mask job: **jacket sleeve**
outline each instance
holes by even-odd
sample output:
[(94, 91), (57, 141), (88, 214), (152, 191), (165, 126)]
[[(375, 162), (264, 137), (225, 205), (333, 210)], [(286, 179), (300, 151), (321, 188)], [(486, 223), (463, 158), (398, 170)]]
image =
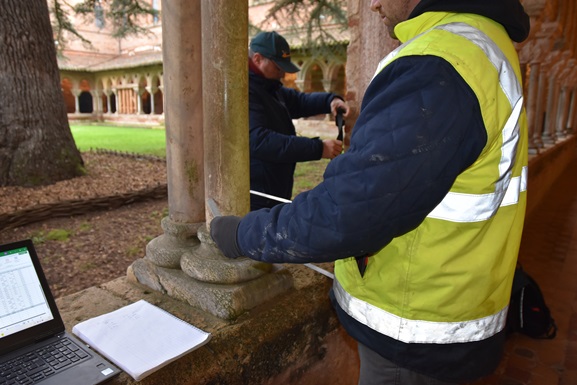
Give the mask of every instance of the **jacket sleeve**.
[(308, 117), (323, 114), (327, 114), (331, 112), (330, 108), (330, 104), (335, 97), (339, 97), (336, 94), (324, 92), (316, 92), (306, 93), (300, 92), (291, 88), (283, 87), (279, 90), (292, 119), (296, 119), (304, 117)]
[[(258, 99), (262, 96), (256, 94), (251, 94), (249, 105), (250, 122), (249, 133), (250, 152), (251, 158), (262, 160), (267, 162), (286, 163), (294, 163), (322, 159), (323, 143), (319, 138), (311, 138), (295, 135), (294, 128), (292, 124), (291, 117), (287, 116), (284, 121), (285, 127), (270, 127), (270, 122), (263, 102)], [(299, 97), (297, 92), (294, 96), (298, 99), (305, 101), (306, 97)], [(280, 112), (286, 114), (286, 109)], [(316, 100), (317, 108), (320, 103)], [(293, 95), (292, 91), (287, 94)], [(328, 102), (329, 109), (330, 111), (330, 102)], [(289, 98), (285, 100), (293, 100)]]
[(250, 151), (251, 158), (262, 160), (267, 162), (284, 163), (292, 163), (318, 160), (322, 158), (323, 144), (319, 138), (311, 138), (280, 133), (261, 125), (250, 129), (249, 135)]
[(477, 99), (471, 89), (452, 67), (442, 58), (423, 56), (399, 58), (374, 78), (366, 92), (360, 114), (353, 131), (349, 150), (329, 163), (322, 182), (312, 190), (299, 194), (293, 202), (249, 213), (241, 220), (237, 232), (237, 241), (242, 253), (250, 258), (275, 263), (286, 262), (291, 263), (324, 262), (378, 251), (393, 239), (417, 227), (445, 196), (458, 175), (475, 161), (486, 144), (487, 136)]

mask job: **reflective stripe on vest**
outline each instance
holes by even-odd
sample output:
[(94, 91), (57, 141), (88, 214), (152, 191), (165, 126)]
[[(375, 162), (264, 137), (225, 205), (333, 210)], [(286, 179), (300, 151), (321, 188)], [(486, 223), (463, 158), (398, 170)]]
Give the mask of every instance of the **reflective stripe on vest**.
[(528, 174), (527, 168), (524, 167), (520, 176), (511, 179), (512, 168), (516, 155), (520, 129), (519, 122), (523, 104), (523, 96), (521, 86), (510, 63), (497, 45), (482, 32), (464, 23), (453, 23), (435, 27), (464, 37), (475, 44), (483, 51), (499, 73), (500, 86), (512, 106), (512, 111), (502, 131), (503, 141), (501, 149), (501, 159), (499, 165), (499, 178), (495, 185), (495, 192), (487, 194), (469, 194), (449, 192), (438, 206), (427, 217), (457, 222), (474, 222), (487, 220), (496, 214), (499, 207), (518, 203), (521, 192), (526, 191)]
[[(501, 330), (501, 325), (505, 324), (508, 306), (496, 314), (478, 319), (461, 322), (437, 322), (418, 320), (412, 320), (400, 317), (352, 296), (335, 280), (333, 284), (333, 292), (341, 308), (348, 314), (361, 323), (382, 334), (406, 343), (432, 343), (441, 344), (460, 343), (484, 340), (494, 335)], [(393, 330), (395, 334), (391, 335)]]

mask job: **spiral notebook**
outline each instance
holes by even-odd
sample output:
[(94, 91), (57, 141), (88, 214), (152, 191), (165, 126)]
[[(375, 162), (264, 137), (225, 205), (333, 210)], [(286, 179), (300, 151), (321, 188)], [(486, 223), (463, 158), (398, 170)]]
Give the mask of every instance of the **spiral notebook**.
[(117, 310), (82, 322), (73, 327), (73, 333), (138, 381), (144, 378), (162, 367), (210, 341), (211, 334), (204, 331), (180, 319), (143, 299)]

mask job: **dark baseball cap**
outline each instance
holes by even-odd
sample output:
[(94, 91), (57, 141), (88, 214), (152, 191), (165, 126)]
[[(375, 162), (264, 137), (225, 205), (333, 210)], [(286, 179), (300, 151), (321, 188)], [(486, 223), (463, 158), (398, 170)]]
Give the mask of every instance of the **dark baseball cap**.
[(250, 49), (254, 52), (259, 53), (265, 57), (273, 61), (283, 70), (288, 73), (295, 73), (301, 70), (291, 61), (291, 56), (289, 44), (287, 42), (283, 37), (274, 31), (272, 32), (260, 32), (250, 41)]

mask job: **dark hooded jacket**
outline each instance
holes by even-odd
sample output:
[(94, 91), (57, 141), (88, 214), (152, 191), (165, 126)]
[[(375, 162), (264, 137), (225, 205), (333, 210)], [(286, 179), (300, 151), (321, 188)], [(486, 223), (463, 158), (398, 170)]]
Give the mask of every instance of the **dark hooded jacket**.
[[(487, 136), (478, 100), (470, 87), (451, 65), (442, 58), (430, 56), (406, 56), (396, 60), (386, 67), (373, 79), (364, 96), (360, 115), (354, 128), (349, 150), (329, 163), (321, 184), (309, 191), (298, 195), (291, 204), (284, 204), (268, 209), (251, 212), (239, 221), (236, 240), (241, 254), (257, 260), (275, 263), (295, 263), (324, 262), (377, 252), (394, 238), (415, 229), (446, 195), (459, 174), (474, 163), (486, 144)], [(335, 303), (336, 309), (344, 328), (357, 340), (401, 366), (449, 382), (471, 381), (492, 372), (498, 364), (504, 341), (504, 332), (474, 344), (407, 344), (380, 334), (352, 318)], [(503, 25), (512, 40), (520, 43), (529, 34), (529, 20), (518, 0), (422, 0), (409, 18), (436, 11), (478, 14), (492, 19)], [(424, 94), (428, 96), (429, 110), (438, 112), (427, 118), (427, 132), (418, 116), (408, 113)], [(390, 205), (373, 205), (366, 200), (365, 190), (374, 190), (376, 182)], [(420, 135), (420, 151), (412, 151), (407, 145), (415, 135)], [(390, 154), (390, 158), (371, 163), (370, 158), (373, 153)], [(436, 84), (442, 81), (456, 85), (439, 92)]]
[[(267, 79), (250, 69), (249, 74), (249, 122), (250, 162), (250, 182), (251, 190), (286, 199), (291, 199), (292, 195), (294, 170), (297, 162), (301, 162), (321, 159), (323, 148), (323, 142), (318, 138), (312, 138), (297, 136), (292, 119), (330, 113), (330, 104), (336, 95), (322, 92), (304, 93), (283, 86), (280, 81)], [(274, 206), (280, 202), (251, 194), (251, 210)]]

